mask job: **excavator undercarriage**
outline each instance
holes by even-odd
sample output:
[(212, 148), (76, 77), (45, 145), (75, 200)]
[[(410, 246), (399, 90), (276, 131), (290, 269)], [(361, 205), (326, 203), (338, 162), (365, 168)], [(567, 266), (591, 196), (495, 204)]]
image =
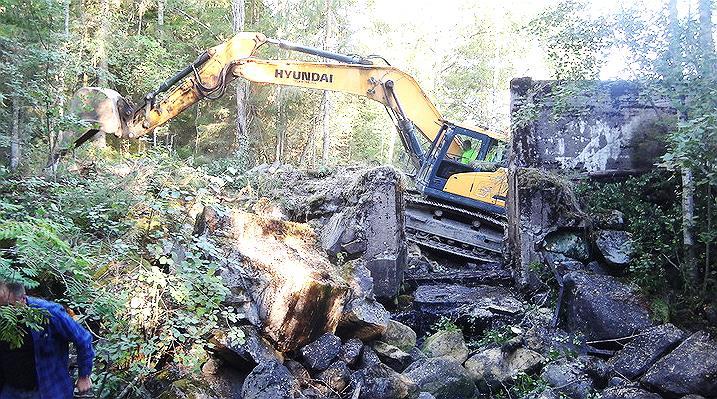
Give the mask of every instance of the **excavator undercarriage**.
[(502, 260), (503, 239), (506, 223), (504, 216), (491, 214), (477, 210), (470, 210), (452, 205), (441, 201), (428, 198), (417, 191), (410, 191), (405, 194), (406, 206), (406, 235), (408, 240), (422, 247), (478, 262), (494, 263)]

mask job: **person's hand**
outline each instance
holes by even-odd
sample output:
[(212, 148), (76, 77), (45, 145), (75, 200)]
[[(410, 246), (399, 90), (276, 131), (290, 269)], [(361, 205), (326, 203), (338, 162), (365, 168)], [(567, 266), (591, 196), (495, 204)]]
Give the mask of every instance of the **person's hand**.
[(91, 389), (92, 385), (91, 380), (89, 376), (85, 377), (79, 377), (76, 383), (76, 387), (78, 391), (80, 394), (88, 392)]

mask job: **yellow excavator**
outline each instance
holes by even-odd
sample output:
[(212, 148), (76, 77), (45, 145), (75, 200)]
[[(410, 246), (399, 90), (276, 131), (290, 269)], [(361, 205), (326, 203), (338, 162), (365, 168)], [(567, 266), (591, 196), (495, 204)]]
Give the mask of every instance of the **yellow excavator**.
[[(502, 249), (507, 181), (503, 158), (507, 139), (506, 135), (483, 128), (470, 127), (446, 121), (411, 76), (390, 65), (381, 57), (364, 57), (336, 53), (269, 38), (259, 33), (243, 32), (203, 53), (193, 62), (144, 97), (137, 107), (113, 90), (101, 88), (82, 88), (73, 97), (71, 108), (85, 127), (81, 132), (68, 132), (58, 142), (54, 159), (85, 142), (100, 131), (123, 138), (136, 139), (151, 132), (202, 99), (216, 99), (224, 94), (230, 81), (240, 77), (257, 84), (275, 84), (350, 93), (375, 100), (386, 106), (415, 170), (416, 191), (407, 192), (406, 229), (407, 238), (421, 246), (480, 261), (494, 261), (500, 258)], [(289, 60), (268, 60), (255, 57), (257, 50), (267, 44), (328, 59), (333, 62), (308, 62)]]

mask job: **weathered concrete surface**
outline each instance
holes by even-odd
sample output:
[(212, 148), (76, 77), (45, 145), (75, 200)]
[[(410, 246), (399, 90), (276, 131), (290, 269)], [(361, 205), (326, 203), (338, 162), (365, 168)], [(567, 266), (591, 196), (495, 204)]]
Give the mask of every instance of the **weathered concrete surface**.
[(508, 245), (506, 254), (513, 269), (516, 281), (524, 286), (535, 282), (528, 265), (546, 261), (541, 253), (542, 242), (549, 233), (563, 229), (575, 231), (588, 225), (571, 195), (570, 179), (580, 175), (601, 176), (651, 169), (656, 159), (665, 152), (663, 137), (668, 132), (674, 113), (668, 102), (653, 98), (642, 98), (638, 84), (621, 81), (582, 81), (574, 82), (534, 81), (528, 77), (511, 81), (511, 111), (512, 139), (509, 152), (508, 219)]
[(528, 167), (577, 170), (591, 172), (648, 168), (652, 168), (653, 162), (649, 155), (660, 155), (656, 136), (667, 132), (667, 127), (664, 123), (665, 117), (673, 113), (670, 102), (641, 96), (639, 84), (623, 81), (580, 81), (574, 82), (534, 81), (529, 78), (519, 78), (511, 81), (511, 115), (514, 127), (512, 150), (519, 167)]
[(381, 166), (373, 169), (362, 175), (344, 195), (346, 202), (344, 209), (332, 217), (322, 234), (322, 246), (332, 257), (342, 253), (349, 259), (360, 258), (369, 270), (374, 283), (374, 292), (377, 297), (387, 299), (395, 297), (403, 280), (403, 274), (406, 267), (407, 251), (405, 236), (404, 203), (403, 194), (405, 188), (402, 173), (389, 166)]
[(264, 218), (232, 209), (219, 211), (207, 206), (198, 217), (195, 232), (199, 234), (210, 234), (216, 239), (227, 254), (226, 266), (221, 272), (225, 282), (233, 293), (243, 293), (250, 297), (260, 321), (263, 334), (278, 350), (283, 352), (295, 349), (314, 340), (326, 332), (334, 332), (342, 315), (344, 301), (349, 288), (337, 269), (319, 252), (317, 239), (312, 229), (307, 225)]

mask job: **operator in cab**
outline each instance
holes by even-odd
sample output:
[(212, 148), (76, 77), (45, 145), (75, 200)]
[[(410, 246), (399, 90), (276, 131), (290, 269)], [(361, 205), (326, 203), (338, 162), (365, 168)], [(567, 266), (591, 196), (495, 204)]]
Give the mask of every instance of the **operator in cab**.
[(470, 140), (467, 139), (463, 141), (462, 147), (462, 151), (463, 150), (461, 155), (460, 162), (467, 165), (476, 160), (478, 154), (476, 150), (472, 148), (472, 144)]

